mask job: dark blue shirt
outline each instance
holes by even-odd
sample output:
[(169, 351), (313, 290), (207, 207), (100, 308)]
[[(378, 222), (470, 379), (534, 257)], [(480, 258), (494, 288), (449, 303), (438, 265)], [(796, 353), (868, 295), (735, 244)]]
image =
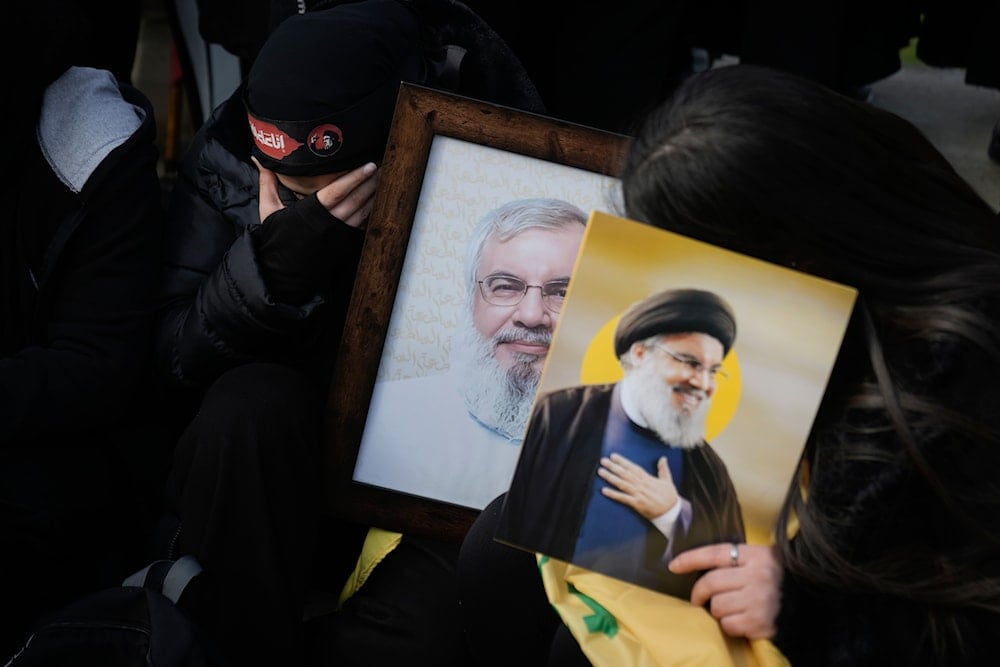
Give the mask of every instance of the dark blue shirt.
[[(649, 560), (649, 534), (660, 535), (651, 522), (632, 509), (603, 495), (601, 489), (610, 485), (598, 476), (596, 469), (584, 520), (577, 538), (573, 561), (577, 565), (641, 584), (652, 585), (663, 573), (649, 572), (649, 568), (661, 569), (664, 565), (657, 559)], [(616, 452), (656, 476), (659, 457), (666, 456), (676, 487), (682, 488), (684, 469), (681, 449), (667, 445), (651, 430), (641, 427), (630, 420), (625, 412), (620, 399), (620, 385), (616, 385), (611, 399), (611, 408), (603, 439), (601, 457), (607, 457)]]

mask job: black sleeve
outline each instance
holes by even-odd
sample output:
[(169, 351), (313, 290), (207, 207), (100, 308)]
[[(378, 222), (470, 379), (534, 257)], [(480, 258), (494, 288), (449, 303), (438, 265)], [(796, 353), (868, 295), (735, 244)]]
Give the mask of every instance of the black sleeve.
[(328, 212), (314, 194), (270, 215), (263, 224), (253, 229), (253, 238), (262, 275), (268, 291), (275, 300), (293, 305), (301, 305), (323, 291), (324, 278), (331, 274), (330, 267), (354, 255), (363, 235), (362, 230), (348, 225)]

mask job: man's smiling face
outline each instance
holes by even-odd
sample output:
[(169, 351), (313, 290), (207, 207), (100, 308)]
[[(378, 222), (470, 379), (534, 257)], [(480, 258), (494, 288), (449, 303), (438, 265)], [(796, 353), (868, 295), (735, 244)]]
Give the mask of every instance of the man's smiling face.
[[(551, 281), (566, 280), (570, 278), (585, 230), (584, 225), (570, 225), (556, 230), (529, 229), (505, 241), (490, 238), (484, 246), (476, 277), (480, 280), (499, 275), (517, 278), (529, 285), (542, 285)], [(477, 288), (472, 313), (474, 326), (484, 340), (493, 340), (497, 363), (506, 370), (531, 357), (534, 369), (540, 373), (559, 314), (545, 306), (540, 288), (529, 288), (519, 303), (512, 306), (497, 306), (486, 302)]]

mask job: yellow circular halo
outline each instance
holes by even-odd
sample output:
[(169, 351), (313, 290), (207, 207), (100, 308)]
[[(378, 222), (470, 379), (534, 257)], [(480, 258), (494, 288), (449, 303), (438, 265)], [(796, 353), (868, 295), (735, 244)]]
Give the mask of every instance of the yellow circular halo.
[[(713, 396), (706, 423), (706, 440), (712, 441), (728, 426), (736, 411), (741, 393), (741, 376), (739, 360), (735, 350), (730, 350), (721, 365), (726, 376), (718, 376), (716, 391)], [(580, 378), (582, 384), (597, 384), (618, 382), (623, 376), (623, 371), (614, 352), (614, 332), (621, 316), (617, 316), (602, 326), (592, 339), (585, 352), (581, 367)]]

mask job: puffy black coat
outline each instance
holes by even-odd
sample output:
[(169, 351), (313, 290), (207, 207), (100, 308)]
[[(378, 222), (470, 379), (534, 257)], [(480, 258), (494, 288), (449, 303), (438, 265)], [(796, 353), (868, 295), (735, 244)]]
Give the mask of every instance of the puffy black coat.
[[(181, 165), (168, 210), (166, 257), (161, 289), (162, 303), (155, 357), (160, 373), (187, 385), (203, 387), (230, 368), (252, 360), (283, 362), (302, 368), (312, 366), (315, 342), (331, 324), (330, 318), (342, 320), (361, 243), (361, 233), (337, 222), (344, 240), (329, 259), (330, 273), (315, 283), (315, 297), (300, 306), (275, 301), (267, 291), (253, 238), (261, 227), (258, 212), (257, 171), (250, 161), (250, 142), (240, 89), (217, 109), (195, 137)], [(340, 292), (329, 291), (339, 284)]]
[[(317, 230), (315, 243), (305, 244), (326, 268), (312, 277), (311, 297), (300, 303), (286, 303), (272, 297), (262, 273), (258, 253), (262, 226), (259, 221), (257, 171), (250, 161), (250, 142), (241, 87), (209, 117), (183, 158), (168, 212), (166, 247), (156, 359), (160, 374), (186, 386), (204, 387), (228, 369), (252, 361), (275, 361), (305, 370), (321, 383), (329, 377), (363, 239), (362, 233), (339, 222)], [(430, 44), (435, 48), (456, 44), (465, 54), (458, 69), (447, 70), (427, 85), (456, 89), (461, 94), (535, 112), (544, 111), (538, 94), (521, 65), (500, 38), (466, 6), (451, 0), (422, 0), (413, 4), (424, 20)]]

